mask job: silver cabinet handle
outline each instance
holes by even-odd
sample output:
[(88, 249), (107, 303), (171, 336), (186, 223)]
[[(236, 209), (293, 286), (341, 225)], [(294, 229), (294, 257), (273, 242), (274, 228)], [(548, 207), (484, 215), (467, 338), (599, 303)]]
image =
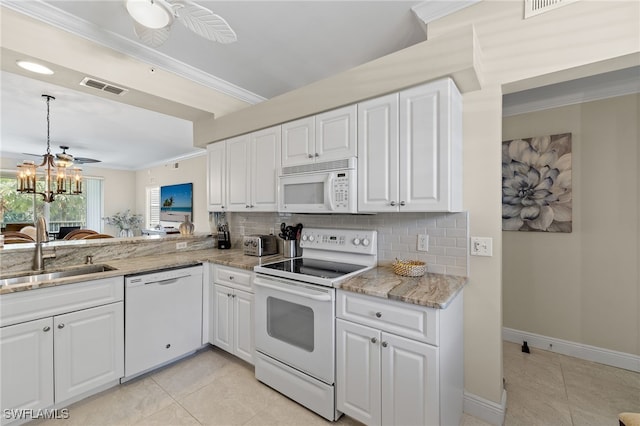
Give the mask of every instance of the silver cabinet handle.
[(381, 312), (376, 312), (375, 315), (377, 318), (381, 318), (382, 314)]
[(234, 294), (233, 293), (232, 298), (235, 298), (237, 296)]
[(233, 295), (230, 293), (228, 293), (227, 296), (230, 297)]
[(59, 324), (58, 327), (57, 325), (58, 329), (63, 329), (65, 327), (64, 323)]
[(308, 154), (308, 158), (310, 159), (314, 157), (313, 156), (312, 154)]
[(400, 204), (400, 206), (405, 206), (406, 205), (405, 201), (401, 201)]
[(50, 327), (49, 326), (45, 326), (43, 329), (44, 332), (46, 332), (50, 331)]
[(315, 153), (315, 157), (319, 157), (319, 154), (317, 153)]
[(234, 278), (234, 276), (229, 276), (229, 280), (233, 280)]
[(248, 205), (245, 205), (245, 208), (250, 208), (250, 205), (246, 204)]
[(382, 346), (386, 348), (388, 345), (388, 343), (384, 341), (382, 342)]
[(396, 202), (395, 201), (391, 201), (390, 204), (390, 206), (396, 206)]
[(370, 339), (371, 343), (375, 343), (373, 344), (377, 343), (377, 338), (375, 337), (373, 337)]

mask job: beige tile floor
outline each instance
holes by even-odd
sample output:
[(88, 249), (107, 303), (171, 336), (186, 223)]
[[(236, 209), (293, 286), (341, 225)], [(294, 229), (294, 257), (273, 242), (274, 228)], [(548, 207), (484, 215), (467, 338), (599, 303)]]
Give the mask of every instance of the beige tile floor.
[[(91, 425), (328, 425), (324, 419), (255, 380), (252, 366), (220, 350), (213, 348), (201, 352), (167, 367), (91, 397), (69, 406), (69, 419), (32, 422), (32, 425), (58, 426)], [(532, 349), (532, 354), (522, 354), (519, 345), (504, 343), (504, 368), (508, 397), (505, 425), (617, 425), (617, 414), (621, 411), (640, 411), (640, 374), (579, 360), (549, 352)], [(466, 426), (486, 426), (481, 420), (465, 415), (462, 424)], [(360, 425), (356, 420), (343, 416), (335, 425)]]

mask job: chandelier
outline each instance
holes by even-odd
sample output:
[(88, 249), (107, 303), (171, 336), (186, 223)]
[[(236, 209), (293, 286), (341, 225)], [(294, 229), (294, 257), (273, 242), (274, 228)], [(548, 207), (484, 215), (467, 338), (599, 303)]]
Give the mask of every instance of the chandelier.
[[(43, 156), (43, 160), (41, 164), (37, 165), (32, 161), (25, 161), (17, 166), (17, 189), (18, 193), (37, 194), (42, 195), (45, 202), (49, 203), (53, 201), (56, 195), (77, 195), (82, 194), (82, 183), (81, 168), (73, 168), (73, 157), (66, 153), (55, 155), (51, 154), (50, 149), (50, 101), (55, 99), (55, 97), (44, 94), (41, 96), (46, 99), (47, 109), (47, 151)], [(38, 191), (38, 179), (44, 177), (44, 181), (40, 188), (45, 188), (41, 191)], [(37, 173), (39, 168), (42, 168), (43, 173)]]

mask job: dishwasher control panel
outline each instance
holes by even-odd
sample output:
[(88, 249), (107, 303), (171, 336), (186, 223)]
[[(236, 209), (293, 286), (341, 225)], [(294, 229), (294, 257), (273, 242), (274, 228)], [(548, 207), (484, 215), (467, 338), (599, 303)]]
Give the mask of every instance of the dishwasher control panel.
[(140, 285), (158, 283), (171, 281), (197, 274), (202, 274), (203, 269), (202, 265), (197, 265), (195, 266), (174, 268), (151, 272), (125, 276), (125, 286), (130, 287)]

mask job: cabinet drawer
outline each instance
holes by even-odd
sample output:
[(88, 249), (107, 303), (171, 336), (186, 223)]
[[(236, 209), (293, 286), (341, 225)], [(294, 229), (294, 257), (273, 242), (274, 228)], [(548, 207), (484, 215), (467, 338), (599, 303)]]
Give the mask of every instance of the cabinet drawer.
[(252, 287), (252, 272), (239, 269), (216, 265), (214, 265), (214, 282), (217, 284), (223, 284), (235, 288), (253, 292)]
[(0, 296), (0, 326), (4, 326), (74, 311), (124, 300), (124, 277), (120, 276), (39, 289), (17, 292)]
[(370, 326), (402, 336), (438, 346), (439, 342), (438, 329), (439, 314), (437, 309), (359, 294), (338, 289), (337, 296), (336, 317)]

